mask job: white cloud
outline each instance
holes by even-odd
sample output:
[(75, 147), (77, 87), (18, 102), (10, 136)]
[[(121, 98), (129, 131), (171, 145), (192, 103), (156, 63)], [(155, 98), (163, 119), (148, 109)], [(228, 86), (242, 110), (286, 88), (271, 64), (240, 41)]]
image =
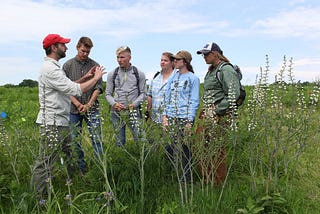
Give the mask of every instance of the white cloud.
[[(309, 66), (320, 65), (320, 57), (308, 57), (310, 58), (305, 58), (294, 61), (294, 64), (297, 66)], [(319, 71), (320, 73), (320, 68)]]
[[(122, 1), (122, 8), (117, 0), (112, 2), (117, 6), (101, 7), (99, 7), (92, 2), (90, 6), (80, 8), (81, 2), (75, 1), (60, 1), (44, 1), (40, 2), (28, 1), (12, 1), (5, 1), (0, 4), (0, 9), (2, 13), (0, 17), (0, 27), (7, 30), (2, 32), (2, 38), (0, 42), (4, 44), (16, 41), (22, 41), (39, 40), (49, 32), (58, 32), (67, 35), (84, 30), (87, 31), (92, 31), (97, 34), (101, 33), (113, 36), (125, 35), (129, 37), (133, 35), (142, 34), (147, 32), (162, 33), (172, 32), (177, 33), (182, 31), (189, 32), (207, 28), (208, 23), (202, 21), (200, 15), (190, 12), (185, 14), (181, 5), (177, 7), (180, 1), (164, 1), (156, 2), (144, 1), (124, 6)], [(194, 4), (190, 1), (189, 3), (184, 2), (182, 5)]]
[(285, 11), (280, 13), (273, 17), (270, 17), (264, 20), (260, 20), (256, 21), (254, 28), (261, 33), (267, 34), (272, 36), (281, 37), (299, 37), (311, 39), (318, 38), (320, 35), (320, 8), (318, 7), (310, 8), (300, 7), (290, 11)]

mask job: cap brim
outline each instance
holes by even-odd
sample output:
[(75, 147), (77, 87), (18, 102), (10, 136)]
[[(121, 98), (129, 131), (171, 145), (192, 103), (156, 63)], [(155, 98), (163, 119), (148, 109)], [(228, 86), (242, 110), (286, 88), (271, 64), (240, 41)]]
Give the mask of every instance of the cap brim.
[(209, 50), (204, 49), (197, 51), (197, 54), (206, 54), (212, 52)]
[(69, 38), (63, 38), (58, 42), (61, 43), (65, 43), (63, 44), (68, 43), (72, 40)]
[(173, 55), (172, 58), (175, 59), (181, 59), (183, 58), (176, 55)]

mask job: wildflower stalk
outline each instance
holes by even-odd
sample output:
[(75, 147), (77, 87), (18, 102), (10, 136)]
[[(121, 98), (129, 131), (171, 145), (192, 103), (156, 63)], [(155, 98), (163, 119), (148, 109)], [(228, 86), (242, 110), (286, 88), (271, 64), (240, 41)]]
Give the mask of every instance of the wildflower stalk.
[[(314, 110), (314, 106), (316, 98), (319, 94), (315, 95), (311, 100), (308, 107), (304, 93), (305, 90), (300, 83), (296, 83), (293, 74), (293, 62), (292, 57), (289, 61), (284, 57), (282, 66), (275, 78), (275, 83), (269, 86), (266, 81), (269, 70), (269, 61), (267, 56), (266, 61), (266, 67), (264, 71), (261, 68), (260, 76), (254, 87), (252, 98), (248, 100), (248, 110), (250, 113), (250, 121), (248, 127), (251, 135), (249, 165), (253, 183), (252, 189), (256, 191), (256, 176), (260, 174), (260, 178), (264, 181), (266, 195), (277, 189), (280, 176), (287, 178), (287, 185), (289, 181), (289, 177), (293, 175), (297, 161), (302, 152), (307, 145), (307, 139), (311, 122), (311, 117)], [(285, 82), (285, 75), (287, 72), (288, 83)], [(294, 98), (287, 101), (287, 97)]]

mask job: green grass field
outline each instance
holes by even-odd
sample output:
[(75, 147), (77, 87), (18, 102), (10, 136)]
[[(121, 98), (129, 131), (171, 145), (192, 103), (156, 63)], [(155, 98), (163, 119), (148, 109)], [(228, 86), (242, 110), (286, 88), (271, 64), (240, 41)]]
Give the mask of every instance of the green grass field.
[[(248, 96), (245, 103), (238, 111), (238, 115), (228, 133), (231, 142), (227, 142), (229, 171), (226, 183), (222, 186), (205, 185), (196, 167), (194, 167), (193, 182), (189, 184), (182, 184), (178, 182), (175, 170), (171, 169), (166, 157), (164, 147), (168, 141), (168, 137), (156, 137), (154, 144), (142, 143), (134, 143), (130, 134), (128, 142), (124, 148), (115, 147), (114, 134), (107, 105), (104, 95), (100, 96), (103, 139), (105, 150), (104, 159), (97, 160), (94, 155), (88, 132), (85, 127), (82, 139), (89, 170), (84, 178), (78, 172), (72, 176), (72, 183), (65, 183), (65, 164), (57, 163), (52, 185), (52, 195), (44, 205), (40, 206), (29, 186), (32, 166), (38, 153), (39, 141), (39, 132), (35, 120), (39, 109), (37, 88), (18, 87), (14, 88), (0, 87), (0, 112), (6, 112), (6, 118), (1, 118), (0, 133), (1, 164), (0, 179), (0, 213), (175, 213), (315, 213), (320, 213), (320, 197), (319, 174), (320, 161), (318, 157), (320, 140), (319, 129), (320, 110), (318, 101), (319, 97), (319, 85), (313, 84), (303, 87), (299, 85), (282, 83), (267, 85), (262, 82), (254, 86), (246, 86)], [(190, 142), (194, 152), (194, 163), (197, 164), (197, 149), (203, 146), (203, 142), (196, 142), (192, 136)], [(145, 122), (143, 124), (147, 134), (154, 133), (156, 128)]]

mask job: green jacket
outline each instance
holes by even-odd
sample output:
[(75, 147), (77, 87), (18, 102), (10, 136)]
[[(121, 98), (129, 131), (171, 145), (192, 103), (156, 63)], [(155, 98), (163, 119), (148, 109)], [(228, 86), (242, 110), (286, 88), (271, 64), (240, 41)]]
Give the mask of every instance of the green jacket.
[(218, 68), (222, 62), (218, 66), (214, 67), (210, 67), (204, 79), (204, 89), (203, 98), (204, 106), (209, 106), (213, 104), (215, 105), (215, 113), (221, 116), (225, 114), (229, 108), (230, 104), (230, 98), (234, 94), (235, 101), (239, 97), (240, 93), (240, 85), (237, 76), (236, 72), (231, 65), (226, 65), (222, 67), (219, 73), (219, 78), (221, 82), (217, 79), (217, 72)]

